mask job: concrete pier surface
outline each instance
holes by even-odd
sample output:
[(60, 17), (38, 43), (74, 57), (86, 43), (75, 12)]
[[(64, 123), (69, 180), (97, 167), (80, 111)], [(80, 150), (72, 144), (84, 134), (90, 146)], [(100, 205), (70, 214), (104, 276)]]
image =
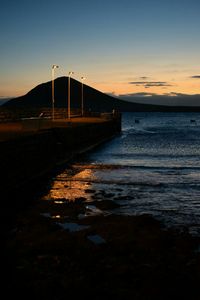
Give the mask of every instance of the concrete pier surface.
[[(75, 117), (68, 119), (55, 119), (53, 122), (51, 119), (37, 118), (32, 118), (22, 119), (21, 121), (0, 123), (0, 142), (16, 138), (30, 135), (45, 129), (57, 128), (61, 127), (63, 128), (83, 126), (87, 124), (91, 124), (102, 123), (112, 120), (113, 120), (111, 113), (110, 114), (104, 115), (97, 117)], [(117, 119), (119, 120), (119, 116)]]

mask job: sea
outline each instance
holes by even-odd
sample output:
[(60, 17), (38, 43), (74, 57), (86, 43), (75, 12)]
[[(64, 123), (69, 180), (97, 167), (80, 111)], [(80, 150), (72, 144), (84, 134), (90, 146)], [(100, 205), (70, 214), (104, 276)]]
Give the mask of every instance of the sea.
[(138, 113), (122, 113), (122, 133), (82, 156), (53, 178), (49, 189), (43, 199), (66, 199), (71, 202), (82, 198), (86, 204), (94, 208), (93, 203), (104, 200), (116, 203), (116, 207), (106, 210), (107, 214), (135, 215), (148, 214), (161, 221), (167, 228), (172, 227), (189, 231), (190, 234), (200, 236), (200, 113), (162, 113), (156, 112)]

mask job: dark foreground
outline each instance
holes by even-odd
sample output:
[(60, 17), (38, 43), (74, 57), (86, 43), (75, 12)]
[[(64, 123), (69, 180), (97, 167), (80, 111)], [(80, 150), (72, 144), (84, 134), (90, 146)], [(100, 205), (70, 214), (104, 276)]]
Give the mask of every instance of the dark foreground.
[[(79, 296), (83, 299), (159, 299), (163, 300), (176, 299), (189, 299), (193, 300), (200, 299), (200, 262), (199, 239), (191, 237), (186, 231), (181, 233), (177, 231), (164, 229), (160, 223), (148, 215), (128, 217), (101, 214), (94, 216), (82, 217), (88, 210), (83, 199), (78, 199), (73, 204), (61, 199), (57, 202), (50, 200), (39, 202), (18, 213), (15, 226), (9, 229), (5, 244), (5, 256), (3, 260), (6, 264), (7, 275), (5, 284), (8, 296), (9, 292), (14, 293), (14, 297), (20, 299), (75, 299)], [(94, 202), (96, 206), (105, 211), (115, 205), (111, 200)], [(70, 231), (79, 229), (71, 223), (87, 226), (78, 231)], [(70, 230), (61, 226), (67, 223), (73, 225)]]

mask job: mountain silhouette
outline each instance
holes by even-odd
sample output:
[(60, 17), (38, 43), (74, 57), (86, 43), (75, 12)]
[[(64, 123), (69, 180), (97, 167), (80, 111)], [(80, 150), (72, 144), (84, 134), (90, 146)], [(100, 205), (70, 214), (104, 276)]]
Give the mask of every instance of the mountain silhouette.
[[(43, 83), (37, 86), (30, 91), (25, 95), (12, 99), (4, 104), (2, 106), (29, 107), (52, 107), (52, 81), (48, 81), (50, 82)], [(114, 98), (84, 84), (83, 86), (84, 104), (84, 110), (99, 111), (111, 110), (115, 108), (120, 107), (120, 103), (123, 104), (123, 101), (120, 101)], [(55, 92), (55, 107), (63, 107), (67, 108), (68, 100), (68, 77), (60, 77), (54, 80)], [(71, 107), (76, 109), (81, 107), (82, 83), (70, 77), (70, 101)]]
[[(114, 109), (121, 112), (148, 111), (196, 111), (196, 108), (192, 107), (181, 107), (146, 104), (135, 103), (122, 100), (116, 98), (101, 92), (89, 86), (84, 84), (83, 87), (84, 111), (106, 112), (110, 112)], [(26, 94), (22, 96), (14, 98), (6, 102), (1, 106), (8, 107), (38, 108), (41, 107), (52, 107), (52, 81), (48, 81), (48, 82), (40, 84), (31, 90)], [(67, 108), (68, 102), (68, 77), (60, 77), (54, 80), (55, 94), (55, 107), (61, 108), (62, 107)], [(70, 105), (72, 109), (81, 109), (82, 83), (70, 77)]]
[[(84, 110), (97, 111), (99, 112), (104, 111), (111, 111), (114, 109), (122, 111), (135, 111), (135, 105), (131, 102), (120, 100), (108, 95), (101, 92), (89, 86), (84, 84), (83, 86), (84, 104)], [(30, 91), (25, 95), (12, 99), (4, 104), (2, 105), (8, 107), (14, 106), (17, 107), (52, 107), (52, 81), (48, 81), (50, 82), (43, 83), (37, 86)], [(54, 80), (55, 92), (55, 107), (63, 107), (67, 108), (68, 100), (68, 77), (60, 77)], [(70, 100), (71, 108), (77, 109), (81, 107), (82, 83), (70, 77)], [(136, 104), (139, 107), (144, 105)]]

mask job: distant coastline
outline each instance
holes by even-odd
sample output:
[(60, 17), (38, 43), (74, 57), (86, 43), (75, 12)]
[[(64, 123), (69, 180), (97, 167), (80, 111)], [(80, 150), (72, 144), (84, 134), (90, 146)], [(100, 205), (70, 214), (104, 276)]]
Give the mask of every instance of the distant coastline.
[(117, 96), (119, 99), (139, 104), (147, 104), (156, 105), (171, 106), (196, 107), (200, 107), (200, 94), (188, 95), (190, 94), (178, 94), (162, 95), (142, 93), (142, 95), (136, 93), (136, 94), (121, 95)]
[[(94, 112), (111, 112), (113, 109), (121, 112), (200, 112), (200, 95), (186, 95), (182, 94), (166, 95), (151, 95), (147, 96), (147, 94), (135, 96), (136, 94), (119, 95), (119, 96), (103, 93), (89, 86), (84, 84), (82, 89), (82, 83), (74, 79), (71, 79), (71, 86), (70, 90), (71, 94), (71, 100), (70, 105), (72, 109), (80, 109), (83, 89), (84, 91), (84, 110)], [(48, 107), (52, 107), (52, 82), (48, 81), (35, 87), (26, 94), (22, 96), (10, 99), (5, 99), (1, 106), (7, 108), (23, 108)], [(55, 80), (55, 107), (60, 108), (66, 108), (68, 104), (68, 77), (60, 77)], [(173, 103), (173, 105), (166, 105), (160, 103)], [(189, 102), (191, 98), (191, 106), (187, 105)], [(177, 105), (177, 103), (182, 103), (185, 105)], [(195, 103), (199, 103), (199, 105), (194, 105)], [(147, 103), (142, 103), (143, 101)]]

